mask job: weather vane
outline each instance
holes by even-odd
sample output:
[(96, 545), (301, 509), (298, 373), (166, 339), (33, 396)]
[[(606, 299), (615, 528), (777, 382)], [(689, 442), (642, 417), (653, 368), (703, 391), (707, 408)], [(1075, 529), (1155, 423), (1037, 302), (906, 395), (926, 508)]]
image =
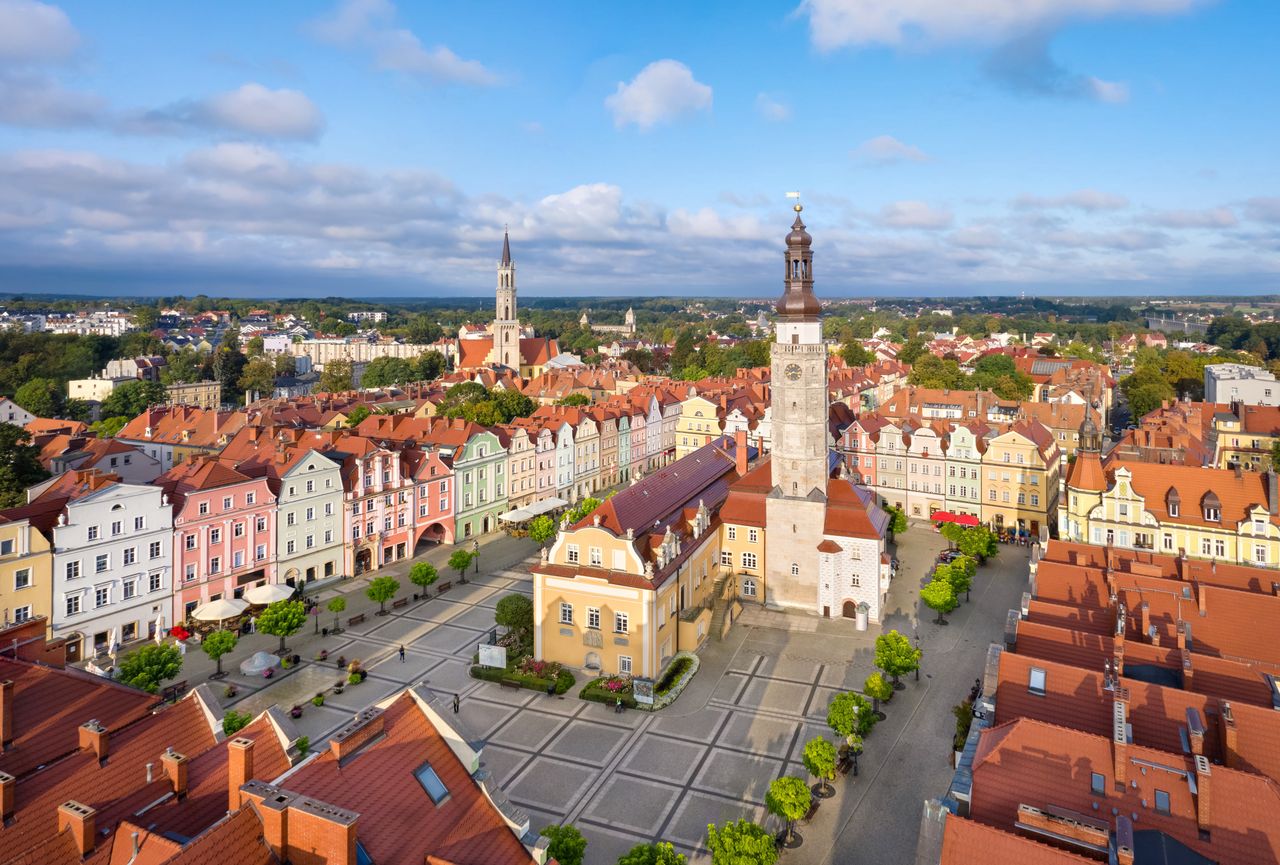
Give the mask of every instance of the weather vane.
[(802, 206), (799, 201), (800, 197), (800, 191), (791, 191), (785, 193), (786, 197), (791, 199), (795, 199), (796, 203), (793, 209), (798, 213), (802, 211)]

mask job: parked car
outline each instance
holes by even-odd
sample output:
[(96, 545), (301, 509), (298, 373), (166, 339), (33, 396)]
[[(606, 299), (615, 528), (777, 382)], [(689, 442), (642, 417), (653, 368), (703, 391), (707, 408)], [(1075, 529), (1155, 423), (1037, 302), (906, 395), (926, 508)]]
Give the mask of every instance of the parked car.
[(962, 556), (963, 554), (956, 550), (947, 550), (942, 552), (937, 556), (936, 561), (939, 564), (947, 564)]

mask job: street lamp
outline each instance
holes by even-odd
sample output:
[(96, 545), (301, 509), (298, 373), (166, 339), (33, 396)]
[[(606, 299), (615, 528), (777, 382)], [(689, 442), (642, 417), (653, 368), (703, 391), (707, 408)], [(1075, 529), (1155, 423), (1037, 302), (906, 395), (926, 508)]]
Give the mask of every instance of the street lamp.
[[(919, 654), (920, 652), (920, 642), (918, 626), (914, 631), (915, 648)], [(915, 674), (915, 681), (919, 682), (919, 660), (917, 660), (917, 665), (914, 672)]]

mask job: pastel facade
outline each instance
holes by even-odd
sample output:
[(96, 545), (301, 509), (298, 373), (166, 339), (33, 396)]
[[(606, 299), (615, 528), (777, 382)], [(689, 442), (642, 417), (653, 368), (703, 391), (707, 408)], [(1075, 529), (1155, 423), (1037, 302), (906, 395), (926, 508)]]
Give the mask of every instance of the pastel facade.
[(276, 556), (279, 579), (285, 584), (302, 588), (317, 580), (328, 580), (348, 574), (344, 560), (344, 492), (339, 464), (319, 451), (308, 450), (280, 475), (279, 486)]
[(52, 618), (52, 575), (53, 565), (52, 546), (48, 537), (33, 523), (31, 514), (23, 515), (20, 508), (0, 516), (0, 605), (5, 623), (20, 623), (35, 617)]

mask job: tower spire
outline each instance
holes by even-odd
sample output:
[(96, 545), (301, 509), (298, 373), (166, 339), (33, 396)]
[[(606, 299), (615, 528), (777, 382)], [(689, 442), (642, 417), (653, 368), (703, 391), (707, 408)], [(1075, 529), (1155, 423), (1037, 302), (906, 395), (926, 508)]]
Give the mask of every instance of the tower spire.
[(813, 291), (812, 252), (811, 248), (812, 240), (801, 218), (802, 205), (798, 203), (793, 208), (796, 214), (792, 227), (786, 238), (785, 260), (786, 264), (785, 291), (775, 307), (780, 316), (796, 319), (815, 319), (820, 315), (821, 307)]
[(511, 256), (509, 242), (508, 226), (504, 224), (504, 237), (501, 264), (505, 266), (511, 264)]

